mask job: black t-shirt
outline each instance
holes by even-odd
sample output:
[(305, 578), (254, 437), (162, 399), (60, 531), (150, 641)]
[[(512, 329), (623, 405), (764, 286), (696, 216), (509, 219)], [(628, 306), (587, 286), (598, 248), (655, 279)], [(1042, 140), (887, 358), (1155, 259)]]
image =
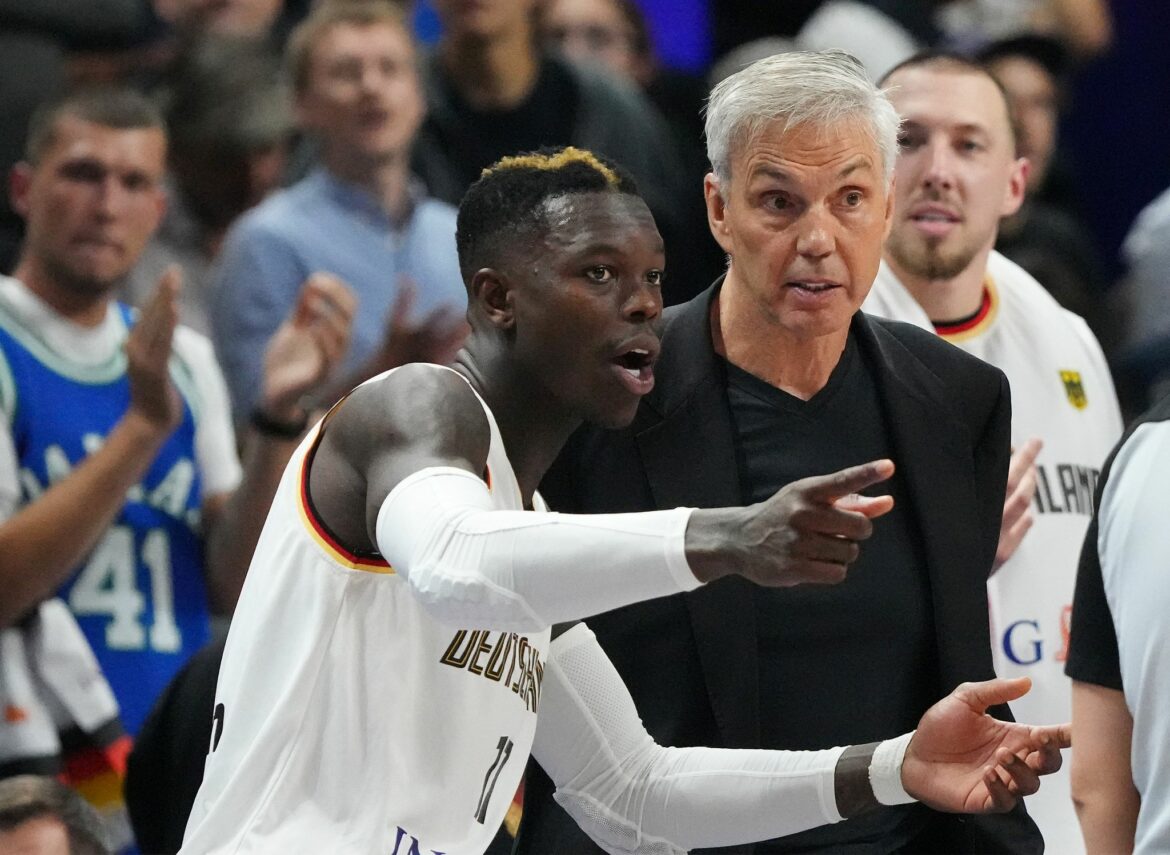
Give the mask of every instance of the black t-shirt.
[[(904, 482), (897, 476), (864, 492), (870, 495), (893, 494), (895, 510), (875, 521), (873, 538), (862, 544), (861, 555), (841, 585), (755, 589), (759, 645), (761, 745), (766, 748), (817, 749), (876, 741), (913, 730), (925, 709), (939, 697), (930, 587)], [(737, 456), (746, 501), (759, 502), (793, 481), (894, 455), (875, 384), (852, 337), (825, 388), (805, 402), (728, 363), (729, 398), (736, 432)], [(821, 848), (835, 852), (893, 852), (908, 843), (926, 825), (927, 813), (920, 805), (880, 809), (847, 822), (802, 833), (758, 847), (757, 852), (800, 852)]]
[(580, 97), (576, 84), (565, 67), (544, 58), (541, 63), (537, 81), (528, 98), (515, 108), (506, 110), (477, 110), (465, 101), (448, 80), (442, 79), (450, 107), (458, 117), (457, 127), (462, 129), (456, 138), (444, 139), (444, 144), (450, 154), (449, 161), (460, 173), (460, 186), (467, 187), (480, 177), (482, 170), (504, 157), (549, 146), (570, 145)]

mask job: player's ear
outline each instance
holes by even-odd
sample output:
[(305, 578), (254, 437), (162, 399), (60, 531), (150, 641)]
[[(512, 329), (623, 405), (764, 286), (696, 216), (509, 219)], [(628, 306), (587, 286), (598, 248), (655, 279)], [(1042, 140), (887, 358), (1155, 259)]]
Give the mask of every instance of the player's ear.
[(12, 209), (23, 218), (27, 218), (29, 209), (28, 198), (31, 190), (33, 168), (27, 162), (20, 162), (13, 166), (9, 174), (9, 201)]
[(1000, 212), (1001, 216), (1010, 216), (1018, 211), (1024, 200), (1026, 191), (1027, 178), (1031, 171), (1032, 166), (1027, 157), (1019, 157), (1012, 163), (1009, 175), (1009, 181), (1005, 189), (1004, 201)]
[(470, 299), (473, 310), (478, 311), (495, 327), (502, 330), (510, 329), (514, 323), (514, 314), (511, 288), (506, 276), (493, 268), (482, 268), (473, 275), (470, 285)]

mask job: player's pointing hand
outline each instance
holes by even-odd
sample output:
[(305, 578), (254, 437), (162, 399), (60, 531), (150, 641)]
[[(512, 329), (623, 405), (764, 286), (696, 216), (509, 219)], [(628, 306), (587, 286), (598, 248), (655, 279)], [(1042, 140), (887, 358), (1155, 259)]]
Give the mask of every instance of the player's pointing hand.
[(836, 583), (844, 579), (847, 566), (858, 558), (860, 543), (872, 535), (872, 520), (893, 508), (892, 496), (874, 497), (859, 496), (859, 491), (888, 479), (895, 470), (891, 460), (878, 460), (827, 475), (803, 479), (790, 484), (765, 501), (743, 509), (696, 510), (687, 529), (687, 558), (696, 577), (706, 582), (734, 572), (764, 586), (789, 586), (806, 583)]

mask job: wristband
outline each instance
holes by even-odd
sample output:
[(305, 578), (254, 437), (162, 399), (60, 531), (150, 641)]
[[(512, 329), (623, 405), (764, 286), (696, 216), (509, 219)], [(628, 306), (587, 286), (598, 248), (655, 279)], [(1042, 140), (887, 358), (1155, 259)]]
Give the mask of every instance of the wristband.
[(901, 771), (906, 749), (913, 736), (913, 732), (894, 739), (847, 747), (837, 759), (834, 776), (834, 792), (838, 812), (845, 820), (883, 805), (896, 805), (917, 801), (905, 791), (901, 778)]
[(274, 420), (262, 408), (258, 407), (251, 412), (250, 419), (250, 424), (257, 432), (263, 436), (290, 440), (299, 438), (307, 428), (308, 422), (308, 412), (304, 413), (298, 420), (290, 422)]
[(914, 797), (909, 795), (903, 786), (901, 774), (905, 753), (915, 732), (911, 732), (895, 739), (886, 740), (880, 743), (874, 751), (869, 768), (869, 776), (874, 796), (881, 805), (893, 805), (904, 804), (916, 801)]

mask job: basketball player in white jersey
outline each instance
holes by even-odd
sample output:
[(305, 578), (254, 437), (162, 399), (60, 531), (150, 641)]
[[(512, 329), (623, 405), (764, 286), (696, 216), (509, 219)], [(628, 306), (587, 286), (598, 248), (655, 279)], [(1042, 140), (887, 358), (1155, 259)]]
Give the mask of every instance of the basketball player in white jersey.
[[(894, 222), (879, 275), (863, 307), (866, 312), (918, 324), (1003, 370), (1011, 384), (1013, 460), (996, 572), (988, 584), (995, 666), (999, 676), (1031, 676), (1033, 691), (1012, 706), (1017, 719), (1028, 722), (1067, 720), (1071, 714), (1071, 682), (1063, 673), (1074, 581), (1080, 547), (1092, 513), (1092, 498), (1099, 470), (1121, 432), (1122, 423), (1111, 378), (1101, 349), (1084, 320), (1062, 308), (1032, 276), (993, 249), (1000, 217), (1013, 213), (1023, 200), (1027, 162), (1017, 157), (1007, 102), (997, 83), (982, 67), (957, 57), (927, 54), (907, 61), (886, 75), (891, 100), (904, 120), (897, 163)], [(1066, 853), (1083, 851), (1065, 774), (1059, 774), (1027, 803), (1051, 850)]]
[(473, 332), (454, 369), (410, 365), (372, 379), (351, 393), (310, 434), (292, 460), (271, 510), (228, 638), (216, 695), (215, 724), (205, 776), (187, 827), (183, 852), (478, 853), (498, 829), (531, 750), (558, 784), (558, 799), (609, 852), (667, 853), (767, 838), (846, 818), (875, 805), (919, 799), (951, 811), (1004, 810), (1059, 765), (1066, 728), (1029, 728), (992, 719), (983, 710), (1025, 692), (1026, 680), (965, 685), (928, 712), (916, 734), (866, 746), (803, 753), (660, 748), (647, 737), (620, 679), (583, 623), (549, 630), (554, 624), (737, 574), (767, 585), (838, 581), (891, 499), (852, 495), (890, 476), (893, 464), (883, 460), (794, 484), (765, 503), (747, 508), (588, 516), (547, 514), (535, 487), (567, 437), (584, 419), (615, 426), (628, 422), (653, 379), (663, 262), (661, 238), (644, 203), (621, 168), (572, 148), (506, 159), (485, 173), (461, 203), (457, 237)]

